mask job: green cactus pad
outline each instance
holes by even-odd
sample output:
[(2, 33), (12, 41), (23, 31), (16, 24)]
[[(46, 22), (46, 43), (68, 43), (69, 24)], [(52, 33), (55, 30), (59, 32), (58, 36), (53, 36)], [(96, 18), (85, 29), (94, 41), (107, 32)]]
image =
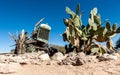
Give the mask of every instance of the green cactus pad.
[(69, 7), (66, 7), (66, 12), (73, 18), (74, 18), (75, 14)]
[(117, 27), (117, 26), (116, 22), (114, 25), (113, 23), (112, 30), (115, 31), (116, 31)]
[(80, 10), (80, 4), (78, 4), (76, 8), (76, 14), (78, 14)]
[(106, 24), (106, 28), (109, 30), (111, 30), (111, 26), (110, 22), (107, 22)]
[(120, 33), (120, 27), (118, 27), (116, 31), (116, 33)]

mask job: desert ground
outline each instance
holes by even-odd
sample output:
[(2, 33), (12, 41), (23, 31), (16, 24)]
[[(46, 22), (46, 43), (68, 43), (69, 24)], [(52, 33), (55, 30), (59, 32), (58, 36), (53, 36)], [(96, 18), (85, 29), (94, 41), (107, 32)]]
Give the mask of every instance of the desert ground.
[(9, 67), (7, 66), (2, 67), (0, 64), (0, 70), (2, 69), (6, 70), (4, 69), (8, 70), (15, 69), (15, 71), (11, 72), (13, 71), (6, 73), (2, 73), (4, 72), (0, 71), (0, 75), (120, 75), (120, 58), (119, 56), (117, 60), (109, 60), (105, 61), (93, 62), (92, 61), (87, 63), (85, 63), (82, 65), (77, 66), (69, 65), (59, 65), (56, 63), (57, 62), (52, 60), (48, 61), (43, 61), (38, 64), (22, 64), (18, 66), (13, 66), (13, 68), (10, 67), (9, 69), (5, 69)]

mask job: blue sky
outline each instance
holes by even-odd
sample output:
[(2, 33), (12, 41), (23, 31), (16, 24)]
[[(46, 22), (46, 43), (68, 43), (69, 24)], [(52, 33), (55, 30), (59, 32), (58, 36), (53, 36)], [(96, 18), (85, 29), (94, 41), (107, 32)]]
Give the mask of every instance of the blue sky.
[[(106, 19), (110, 19), (108, 20), (112, 23), (110, 24), (117, 23), (118, 23), (118, 26), (120, 26), (120, 0), (83, 0), (0, 0), (0, 52), (8, 52), (14, 47), (9, 47), (15, 43), (9, 38), (8, 32), (14, 33), (15, 34), (18, 30), (19, 34), (21, 30), (24, 29), (29, 33), (29, 36), (33, 30), (35, 23), (40, 20), (40, 19), (44, 17), (45, 19), (43, 23), (48, 23), (52, 28), (51, 32), (50, 37), (49, 43), (51, 44), (55, 44), (64, 46), (65, 43), (63, 41), (61, 36), (59, 35), (62, 34), (64, 32), (65, 28), (65, 26), (63, 22), (63, 18), (69, 18), (69, 16), (65, 11), (65, 7), (68, 6), (73, 10), (75, 10), (77, 4), (80, 3), (81, 12), (82, 11), (84, 11), (84, 13), (82, 17), (83, 23), (85, 25), (87, 24), (90, 11), (92, 9), (95, 7), (99, 8), (98, 9), (98, 11), (101, 15), (101, 20), (103, 21)], [(114, 43), (119, 37), (119, 35), (114, 38), (113, 39)]]

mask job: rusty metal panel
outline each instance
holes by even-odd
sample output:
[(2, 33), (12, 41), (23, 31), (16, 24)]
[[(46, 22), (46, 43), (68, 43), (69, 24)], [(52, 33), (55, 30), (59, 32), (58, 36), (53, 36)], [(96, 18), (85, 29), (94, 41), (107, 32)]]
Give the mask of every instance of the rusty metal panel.
[(45, 43), (48, 43), (49, 38), (50, 30), (49, 28), (46, 28), (46, 26), (49, 26), (45, 24), (43, 25), (38, 29), (37, 40)]

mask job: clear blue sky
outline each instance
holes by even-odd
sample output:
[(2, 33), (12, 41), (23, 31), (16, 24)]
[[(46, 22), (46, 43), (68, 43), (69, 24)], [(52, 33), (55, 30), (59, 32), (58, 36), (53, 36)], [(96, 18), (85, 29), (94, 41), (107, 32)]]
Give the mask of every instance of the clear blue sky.
[[(52, 28), (51, 34), (50, 35), (50, 39), (49, 43), (51, 44), (64, 45), (64, 43), (62, 39), (62, 37), (60, 37), (60, 33), (61, 34), (64, 32), (65, 28), (65, 26), (63, 22), (63, 18), (67, 18), (70, 16), (65, 13), (65, 7), (68, 6), (73, 10), (75, 10), (77, 4), (80, 3), (81, 11), (83, 11), (85, 12), (82, 17), (83, 23), (84, 24), (86, 25), (87, 23), (89, 14), (91, 9), (92, 9), (95, 7), (97, 7), (100, 14), (101, 14), (101, 18), (103, 22), (105, 19), (109, 19), (109, 20), (112, 24), (116, 22), (120, 27), (120, 0), (83, 0), (0, 0), (0, 52), (8, 52), (13, 48), (9, 46), (14, 44), (14, 43), (10, 38), (8, 34), (8, 32), (14, 33), (15, 34), (17, 30), (20, 33), (21, 30), (24, 29), (29, 33), (29, 36), (33, 30), (34, 26), (34, 24), (42, 18), (44, 17), (45, 19), (43, 23), (48, 23)], [(114, 38), (113, 39), (115, 43), (116, 39), (120, 36), (117, 36)]]

